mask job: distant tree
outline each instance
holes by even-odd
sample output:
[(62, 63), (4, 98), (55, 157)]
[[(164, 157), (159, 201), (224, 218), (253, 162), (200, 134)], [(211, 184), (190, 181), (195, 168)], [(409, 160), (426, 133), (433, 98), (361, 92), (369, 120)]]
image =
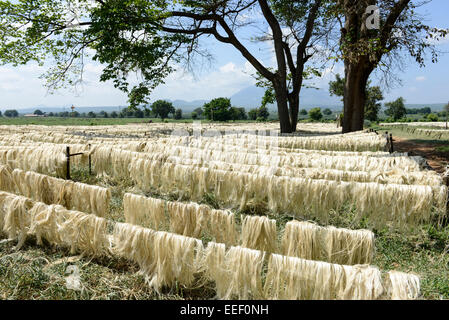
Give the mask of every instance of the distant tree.
[(34, 111), (34, 114), (40, 116), (44, 115), (44, 113), (40, 110), (38, 109)]
[(446, 105), (445, 106), (443, 110), (445, 111), (446, 125), (446, 129), (448, 129), (448, 125), (449, 113), (449, 103)]
[(144, 110), (144, 117), (146, 118), (150, 118), (152, 116), (152, 112), (151, 109), (146, 106), (145, 105), (143, 112)]
[(323, 114), (327, 116), (328, 116), (332, 115), (332, 111), (328, 108), (327, 108), (323, 110)]
[(258, 115), (258, 109), (252, 109), (248, 112), (248, 116), (250, 120), (256, 120)]
[(303, 109), (302, 108), (299, 112), (300, 115), (305, 116), (308, 114), (307, 111), (308, 110)]
[(88, 117), (89, 118), (96, 118), (96, 114), (94, 112), (90, 111), (90, 113), (89, 111), (87, 115)]
[(0, 117), (2, 117), (2, 112), (0, 110)]
[(144, 111), (138, 108), (136, 108), (133, 112), (133, 116), (137, 118), (144, 118)]
[(7, 117), (18, 117), (19, 115), (18, 111), (16, 110), (7, 110), (4, 112), (4, 116)]
[(174, 119), (178, 120), (182, 119), (182, 114), (183, 116), (182, 109), (176, 109), (175, 113), (174, 114)]
[(153, 114), (155, 114), (157, 118), (158, 117), (159, 117), (163, 120), (167, 118), (169, 114), (174, 114), (175, 112), (176, 111), (171, 102), (163, 100), (158, 100), (153, 103), (151, 107)]
[(80, 116), (80, 113), (76, 111), (73, 111), (71, 114), (71, 116), (76, 118)]
[(53, 117), (56, 115), (52, 112), (49, 112), (48, 115), (49, 117)]
[(427, 120), (431, 122), (437, 122), (439, 119), (437, 115), (433, 113), (431, 113), (427, 115)]
[(231, 108), (231, 119), (235, 121), (236, 120), (247, 120), (248, 118), (247, 114), (244, 108), (232, 107)]
[(116, 111), (112, 111), (110, 116), (112, 117), (110, 118), (117, 118), (118, 116), (117, 112)]
[(201, 107), (199, 107), (195, 109), (192, 111), (196, 112), (197, 115), (201, 117), (203, 115), (204, 111)]
[(100, 117), (107, 118), (109, 117), (108, 113), (102, 110), (102, 111), (99, 112)]
[(322, 119), (323, 117), (323, 115), (321, 111), (321, 108), (314, 108), (310, 110), (308, 114), (309, 114), (310, 119), (315, 120), (313, 121), (318, 121)]
[(259, 108), (257, 113), (257, 117), (263, 119), (265, 121), (267, 120), (269, 116), (269, 112), (266, 106), (264, 105)]
[(232, 119), (231, 102), (229, 98), (225, 98), (221, 97), (222, 98), (217, 98), (212, 100), (208, 103), (204, 104), (203, 108), (204, 110), (204, 114), (208, 120), (217, 121), (227, 121)]
[(198, 115), (194, 110), (191, 114), (191, 118), (195, 120), (198, 118)]
[(406, 111), (403, 97), (401, 97), (396, 100), (392, 102), (385, 103), (385, 107), (386, 107), (385, 113), (389, 116), (395, 121), (405, 116), (406, 115)]
[(125, 112), (121, 111), (118, 115), (119, 118), (124, 118), (126, 114)]
[(69, 117), (70, 115), (71, 114), (67, 111), (65, 111), (58, 113), (58, 116), (61, 117)]

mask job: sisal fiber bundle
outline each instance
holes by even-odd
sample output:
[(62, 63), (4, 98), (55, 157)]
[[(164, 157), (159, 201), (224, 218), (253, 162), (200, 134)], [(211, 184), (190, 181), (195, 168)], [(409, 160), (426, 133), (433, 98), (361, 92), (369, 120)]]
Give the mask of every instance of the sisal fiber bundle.
[(141, 196), (129, 193), (125, 193), (123, 201), (125, 220), (128, 223), (141, 226), (148, 227), (155, 230), (159, 230), (166, 225), (165, 208), (165, 201), (160, 199), (148, 197)]
[(13, 181), (11, 173), (12, 173), (11, 169), (8, 166), (0, 165), (0, 190), (2, 190), (8, 192), (14, 192), (15, 187)]
[(265, 253), (261, 251), (239, 247), (231, 247), (223, 256), (224, 246), (222, 245), (209, 243), (205, 260), (207, 271), (207, 278), (215, 282), (217, 295), (221, 299), (241, 299), (245, 300), (252, 299), (259, 299), (263, 297), (261, 277), (262, 266), (264, 261)]
[(269, 259), (268, 270), (264, 287), (265, 297), (269, 299), (302, 300), (322, 300), (339, 299), (370, 300), (380, 298), (383, 292), (382, 279), (380, 271), (376, 268), (365, 265), (347, 266), (318, 261), (309, 260), (293, 257), (289, 257), (276, 254), (272, 254)]
[(210, 219), (208, 229), (210, 233), (217, 242), (223, 243), (227, 245), (235, 245), (237, 241), (237, 232), (236, 228), (235, 215), (231, 211), (221, 210), (210, 210)]
[(277, 251), (276, 244), (276, 220), (270, 219), (264, 216), (246, 216), (243, 221), (242, 226), (242, 247), (249, 248), (268, 252), (273, 253)]
[(167, 202), (167, 209), (170, 219), (170, 231), (181, 235), (193, 237), (198, 238), (204, 231), (207, 227), (207, 222), (208, 216), (207, 212), (210, 209), (206, 206), (195, 203), (186, 204), (178, 202)]
[(8, 238), (19, 242), (16, 247), (18, 250), (24, 243), (30, 228), (31, 221), (29, 211), (32, 207), (34, 203), (30, 199), (23, 197), (1, 192), (0, 215), (0, 226), (2, 226), (2, 231), (7, 234)]
[(97, 186), (55, 178), (45, 175), (29, 171), (24, 171), (16, 168), (12, 173), (13, 180), (17, 190), (22, 195), (47, 204), (58, 204), (62, 205), (68, 209), (81, 211), (91, 213), (102, 217), (107, 214), (111, 196), (110, 189)]
[(332, 263), (350, 265), (371, 263), (374, 253), (374, 233), (368, 230), (351, 230), (343, 228), (327, 227), (321, 227), (313, 223), (307, 222), (294, 221), (287, 222), (282, 240), (282, 254), (288, 256), (297, 257), (310, 260), (319, 260)]
[(72, 254), (79, 252), (94, 256), (107, 256), (109, 253), (109, 242), (107, 230), (107, 220), (91, 214), (86, 214), (79, 212), (66, 210), (62, 207), (58, 206), (54, 212), (54, 214), (59, 214), (63, 215), (63, 222), (59, 227), (59, 232), (63, 241), (66, 245), (70, 246)]
[(165, 232), (158, 232), (129, 224), (117, 223), (115, 226), (113, 239), (114, 245), (114, 251), (120, 255), (138, 263), (141, 269), (148, 278), (149, 285), (158, 291), (163, 287), (173, 285), (177, 282), (182, 285), (190, 285), (194, 280), (196, 274), (201, 270), (201, 261), (204, 249), (201, 241), (196, 239)]
[(388, 272), (387, 287), (388, 293), (388, 297), (394, 300), (415, 300), (419, 297), (420, 289), (420, 279), (417, 275), (399, 272), (393, 270)]
[(30, 233), (35, 234), (37, 241), (38, 246), (43, 244), (42, 238), (50, 243), (56, 245), (64, 245), (64, 244), (60, 230), (60, 228), (63, 222), (63, 215), (58, 213), (64, 210), (60, 205), (57, 211), (57, 205), (46, 205), (46, 204), (37, 202), (30, 211), (31, 218), (31, 222)]
[(124, 197), (124, 206), (125, 222), (151, 228), (155, 230), (163, 230), (169, 227), (171, 232), (186, 236), (197, 238), (207, 233), (213, 237), (217, 242), (222, 242), (230, 245), (235, 244), (237, 236), (236, 234), (235, 217), (233, 213), (223, 210), (215, 210), (205, 205), (200, 205), (196, 203), (185, 203), (173, 201), (167, 201), (155, 198), (142, 196), (126, 193)]

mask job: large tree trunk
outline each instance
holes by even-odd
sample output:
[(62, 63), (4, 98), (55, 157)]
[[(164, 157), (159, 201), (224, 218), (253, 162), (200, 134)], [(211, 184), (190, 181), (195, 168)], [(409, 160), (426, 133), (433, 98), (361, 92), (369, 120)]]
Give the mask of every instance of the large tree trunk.
[(291, 94), (288, 99), (289, 103), (290, 119), (292, 132), (296, 132), (298, 119), (299, 109), (299, 95), (297, 94)]
[(292, 133), (292, 127), (291, 125), (288, 104), (288, 93), (285, 84), (283, 85), (281, 80), (281, 83), (274, 83), (274, 87), (276, 98), (281, 129), (281, 133)]
[(347, 63), (345, 69), (346, 77), (344, 97), (344, 108), (343, 129), (343, 133), (346, 133), (363, 130), (364, 120), (364, 112), (366, 97), (366, 87), (369, 76), (371, 72), (363, 63)]

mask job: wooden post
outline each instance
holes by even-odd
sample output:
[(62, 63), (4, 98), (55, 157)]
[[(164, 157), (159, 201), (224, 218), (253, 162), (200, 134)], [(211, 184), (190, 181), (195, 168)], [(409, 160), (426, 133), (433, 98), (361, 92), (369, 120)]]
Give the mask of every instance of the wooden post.
[(67, 170), (66, 174), (66, 178), (67, 180), (71, 180), (70, 173), (70, 148), (71, 147), (67, 146), (66, 151), (66, 159), (67, 157), (66, 164), (66, 170)]
[(393, 153), (394, 152), (393, 141), (392, 133), (390, 133), (390, 140), (389, 138), (390, 142), (390, 153)]
[(88, 160), (89, 170), (89, 175), (92, 175), (91, 160), (91, 144), (88, 144), (89, 150)]

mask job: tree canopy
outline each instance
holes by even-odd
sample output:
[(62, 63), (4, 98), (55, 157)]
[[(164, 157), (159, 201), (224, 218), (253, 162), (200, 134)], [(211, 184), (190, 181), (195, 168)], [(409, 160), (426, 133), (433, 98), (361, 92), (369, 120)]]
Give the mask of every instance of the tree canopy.
[(168, 101), (162, 100), (157, 100), (151, 105), (151, 109), (153, 113), (156, 117), (160, 117), (163, 120), (167, 118), (169, 114), (174, 114), (176, 111), (172, 103)]
[(385, 103), (385, 107), (386, 107), (385, 113), (389, 116), (395, 121), (400, 119), (406, 115), (406, 110), (403, 97), (401, 97), (396, 100), (392, 102)]

